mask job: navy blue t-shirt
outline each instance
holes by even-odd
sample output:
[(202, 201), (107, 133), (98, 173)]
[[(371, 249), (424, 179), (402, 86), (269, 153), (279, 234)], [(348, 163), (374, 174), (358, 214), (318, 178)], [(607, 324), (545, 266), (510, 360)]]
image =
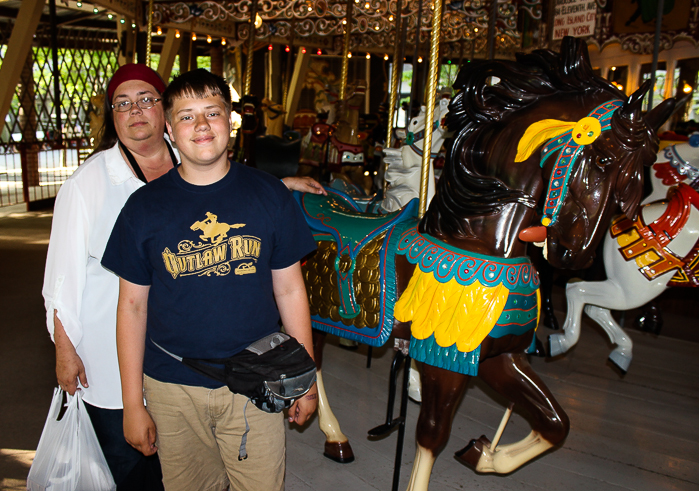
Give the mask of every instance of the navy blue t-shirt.
[(271, 271), (291, 266), (315, 249), (315, 243), (297, 204), (284, 184), (266, 173), (233, 163), (226, 176), (214, 184), (200, 187), (184, 181), (176, 168), (133, 193), (118, 217), (102, 259), (102, 265), (127, 281), (140, 285), (149, 285), (146, 346), (144, 360), (144, 374), (162, 382), (217, 388), (224, 385), (193, 371), (159, 349), (152, 342), (181, 357), (206, 359), (231, 357), (253, 342), (279, 329), (279, 315), (274, 298)]

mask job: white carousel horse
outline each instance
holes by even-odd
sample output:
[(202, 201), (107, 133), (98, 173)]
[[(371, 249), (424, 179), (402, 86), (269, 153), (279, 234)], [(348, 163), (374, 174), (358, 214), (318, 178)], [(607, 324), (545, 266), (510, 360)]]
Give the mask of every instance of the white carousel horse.
[[(401, 209), (413, 198), (419, 198), (420, 181), (424, 142), (425, 130), (426, 107), (422, 105), (420, 113), (410, 121), (406, 134), (406, 140), (400, 149), (384, 148), (385, 181), (389, 184), (379, 205), (382, 212), (392, 212)], [(431, 146), (431, 163), (441, 148), (447, 136), (446, 128), (441, 124), (448, 112), (449, 99), (443, 98), (434, 112), (432, 141)], [(409, 397), (416, 402), (421, 402), (421, 388), (419, 372), (413, 360), (410, 368)], [(430, 165), (428, 182), (427, 199), (428, 205), (435, 193), (435, 178), (433, 165)]]
[[(640, 307), (658, 296), (670, 286), (699, 286), (699, 167), (699, 135), (695, 135), (688, 143), (673, 145), (659, 152), (657, 162), (653, 167), (653, 193), (646, 199), (636, 223), (622, 216), (614, 222), (605, 240), (603, 256), (607, 280), (600, 282), (571, 282), (566, 286), (567, 312), (563, 332), (549, 335), (550, 356), (556, 356), (569, 350), (579, 339), (583, 306), (586, 314), (601, 326), (615, 347), (608, 358), (624, 372), (628, 370), (632, 357), (632, 341), (614, 319), (609, 310), (627, 310)], [(665, 199), (657, 201), (659, 196)]]
[[(411, 120), (407, 129), (406, 141), (400, 149), (384, 149), (384, 162), (386, 166), (385, 177), (388, 187), (379, 208), (386, 212), (392, 212), (402, 208), (412, 199), (419, 197), (420, 180), (425, 130), (426, 107), (422, 106), (419, 115)], [(435, 108), (431, 148), (432, 160), (441, 147), (447, 136), (447, 130), (440, 124), (448, 112), (449, 99), (441, 99), (439, 105)], [(431, 164), (428, 185), (427, 203), (430, 202), (435, 193), (435, 183), (434, 170)]]

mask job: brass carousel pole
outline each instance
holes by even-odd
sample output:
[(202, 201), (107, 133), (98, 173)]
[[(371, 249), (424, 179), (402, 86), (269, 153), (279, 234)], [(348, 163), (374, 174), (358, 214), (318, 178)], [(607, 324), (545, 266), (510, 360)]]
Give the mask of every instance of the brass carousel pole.
[[(397, 97), (400, 69), (400, 64), (403, 60), (399, 60), (400, 54), (400, 43), (396, 42), (394, 47), (393, 60), (393, 66), (389, 96), (389, 104), (388, 125), (386, 139), (385, 148), (391, 148), (393, 129), (397, 103)], [(397, 42), (399, 34), (401, 32), (401, 26), (402, 4), (401, 0), (397, 0), (396, 9), (396, 26), (395, 30)]]
[(420, 219), (425, 213), (427, 205), (427, 200), (428, 180), (430, 173), (431, 158), (432, 132), (429, 128), (431, 128), (434, 115), (436, 95), (436, 91), (438, 80), (440, 63), (439, 56), (439, 49), (443, 0), (435, 0), (433, 14), (431, 36), (429, 73), (425, 96), (426, 113), (425, 120), (425, 136), (424, 140), (420, 187), (419, 214)]
[(145, 58), (147, 67), (150, 67), (151, 63), (151, 51), (153, 16), (153, 0), (149, 0), (148, 14), (147, 25), (147, 31), (146, 54)]
[(349, 58), (348, 57), (350, 49), (350, 43), (352, 23), (354, 4), (353, 0), (347, 0), (346, 25), (344, 36), (343, 51), (343, 55), (341, 69), (340, 87), (338, 99), (342, 102), (346, 97), (346, 93), (348, 73)]
[(255, 23), (257, 11), (257, 0), (251, 0), (250, 29), (248, 43), (248, 48), (246, 60), (246, 65), (243, 92), (244, 95), (250, 95), (250, 91), (254, 51), (255, 33)]

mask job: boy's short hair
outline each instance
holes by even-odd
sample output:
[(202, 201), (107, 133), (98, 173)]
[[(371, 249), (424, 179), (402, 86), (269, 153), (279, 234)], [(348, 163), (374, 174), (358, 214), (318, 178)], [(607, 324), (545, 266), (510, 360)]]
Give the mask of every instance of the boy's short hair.
[(221, 96), (224, 102), (225, 108), (229, 114), (232, 109), (232, 102), (230, 88), (223, 78), (208, 71), (209, 70), (199, 68), (185, 73), (175, 78), (169, 85), (163, 94), (163, 107), (165, 112), (166, 120), (171, 123), (171, 113), (175, 100), (183, 98), (196, 98), (201, 99), (213, 96)]

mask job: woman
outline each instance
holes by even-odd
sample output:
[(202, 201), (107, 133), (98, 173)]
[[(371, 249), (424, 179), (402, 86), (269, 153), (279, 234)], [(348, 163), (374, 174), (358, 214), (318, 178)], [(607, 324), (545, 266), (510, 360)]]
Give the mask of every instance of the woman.
[[(160, 466), (156, 456), (146, 457), (127, 443), (123, 435), (122, 399), (115, 340), (118, 278), (100, 265), (105, 246), (120, 210), (130, 195), (145, 183), (161, 176), (177, 164), (178, 156), (165, 135), (165, 119), (160, 99), (166, 86), (157, 73), (144, 65), (128, 64), (119, 68), (107, 85), (102, 140), (95, 152), (62, 186), (56, 199), (43, 288), (47, 317), (47, 325), (56, 347), (56, 372), (59, 385), (71, 395), (78, 389), (83, 391), (83, 399), (117, 486), (118, 490), (162, 490)], [(320, 184), (308, 179), (286, 178), (285, 183), (290, 188), (307, 192), (324, 193)]]

